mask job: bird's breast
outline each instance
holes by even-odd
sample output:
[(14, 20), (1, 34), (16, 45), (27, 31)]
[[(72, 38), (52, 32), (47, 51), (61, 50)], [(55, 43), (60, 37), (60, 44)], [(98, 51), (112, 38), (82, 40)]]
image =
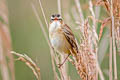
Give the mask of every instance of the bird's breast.
[(58, 21), (53, 21), (49, 26), (49, 33), (53, 33), (57, 31), (57, 30), (61, 28), (61, 23)]
[(59, 32), (55, 32), (57, 33), (53, 33), (51, 37), (50, 35), (50, 41), (52, 46), (57, 52), (62, 53), (68, 53), (66, 54), (70, 53), (69, 50), (71, 48), (70, 45), (66, 39), (63, 33)]
[(71, 48), (70, 45), (66, 39), (61, 28), (62, 25), (58, 22), (54, 22), (50, 24), (49, 29), (49, 36), (52, 47), (58, 52), (63, 53), (69, 53), (69, 49)]
[(63, 44), (64, 46), (64, 36), (61, 34), (55, 33), (54, 32), (50, 38), (50, 41), (53, 47), (57, 49), (61, 48), (62, 46)]

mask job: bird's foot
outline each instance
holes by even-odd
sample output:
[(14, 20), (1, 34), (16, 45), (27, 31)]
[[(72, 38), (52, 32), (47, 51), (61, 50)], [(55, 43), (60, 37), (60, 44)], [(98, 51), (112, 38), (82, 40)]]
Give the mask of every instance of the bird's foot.
[(63, 64), (58, 64), (58, 68), (61, 68)]

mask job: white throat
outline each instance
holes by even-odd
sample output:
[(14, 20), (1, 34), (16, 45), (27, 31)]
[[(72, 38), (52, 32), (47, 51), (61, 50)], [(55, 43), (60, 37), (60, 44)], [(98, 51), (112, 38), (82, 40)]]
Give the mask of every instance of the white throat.
[(60, 28), (61, 28), (61, 23), (58, 21), (54, 21), (50, 24), (49, 29), (50, 34), (51, 33), (55, 31)]

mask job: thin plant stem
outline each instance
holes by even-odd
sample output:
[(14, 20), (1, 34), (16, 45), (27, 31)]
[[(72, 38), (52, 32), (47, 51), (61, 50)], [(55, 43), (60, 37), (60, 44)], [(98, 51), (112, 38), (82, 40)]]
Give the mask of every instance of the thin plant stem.
[(82, 13), (80, 2), (79, 0), (74, 0), (78, 10), (80, 18), (82, 23), (84, 23), (84, 17)]
[(2, 77), (3, 80), (10, 80), (9, 71), (8, 70), (7, 63), (3, 52), (2, 39), (0, 34), (0, 65)]
[[(67, 63), (64, 64), (64, 65), (61, 66), (61, 68), (59, 69), (61, 77), (62, 80), (68, 80), (68, 75), (67, 75)], [(62, 15), (62, 10), (61, 10), (61, 0), (57, 0), (57, 5), (58, 5), (58, 12), (59, 14)], [(62, 54), (60, 54), (61, 60), (59, 62), (61, 62), (61, 63), (65, 60), (65, 55)], [(58, 57), (58, 56), (57, 56)], [(58, 61), (57, 61), (58, 62)], [(67, 61), (66, 62), (67, 62)]]
[[(58, 76), (57, 77), (55, 68), (54, 57), (54, 50), (53, 50), (48, 38), (47, 34), (43, 26), (43, 24), (42, 24), (36, 9), (35, 8), (33, 4), (32, 5), (33, 11), (39, 23), (45, 37), (45, 39), (46, 39), (49, 46), (51, 55), (52, 63), (53, 71), (55, 76), (55, 80), (59, 77)], [(46, 25), (47, 27), (47, 24)]]
[(46, 24), (48, 29), (49, 26), (45, 15), (42, 5), (41, 0), (39, 0), (39, 3), (42, 13), (43, 16)]
[(100, 77), (101, 80), (105, 80), (103, 74), (103, 73), (97, 61), (97, 67)]
[(93, 25), (92, 29), (94, 37), (94, 42), (96, 50), (96, 57), (97, 67), (96, 76), (97, 80), (98, 80), (98, 73), (99, 73), (101, 80), (104, 80), (104, 77), (101, 69), (98, 63), (98, 46), (97, 42), (98, 40), (98, 36), (96, 32), (96, 17), (95, 13), (93, 9), (93, 4), (91, 0), (89, 2), (89, 6), (91, 7), (89, 7), (92, 15), (93, 17)]
[(77, 7), (77, 11), (78, 10), (81, 21), (82, 26), (79, 28), (83, 29), (81, 30), (83, 34), (84, 28), (84, 17), (82, 13), (80, 2), (79, 0), (74, 0)]
[[(47, 40), (48, 45), (51, 46), (46, 32), (42, 24), (38, 14), (36, 9), (34, 5), (32, 4), (33, 11), (37, 19), (42, 30), (46, 40)], [(46, 25), (47, 25), (47, 24), (46, 23)]]
[[(9, 13), (8, 12), (7, 1), (5, 0), (0, 0), (0, 34), (3, 46), (2, 45), (3, 50), (4, 48), (3, 53), (4, 56), (7, 64), (8, 61), (8, 65), (7, 65), (9, 72), (9, 74), (12, 80), (15, 80), (15, 76), (14, 63), (13, 56), (14, 55), (10, 54), (10, 52), (12, 49), (11, 42), (11, 38), (9, 30), (9, 22), (8, 15)], [(6, 56), (7, 57), (9, 61), (6, 60)], [(3, 21), (1, 21), (2, 18)]]
[(112, 37), (110, 35), (110, 50), (109, 63), (109, 80), (112, 80), (113, 76), (112, 78)]
[(58, 13), (61, 15), (62, 14), (61, 9), (61, 0), (57, 0), (58, 8)]
[(113, 8), (113, 0), (111, 0), (111, 6), (110, 6), (111, 8), (110, 13), (111, 13), (112, 23), (112, 35), (113, 47), (113, 56), (114, 60), (113, 58), (114, 62), (114, 80), (117, 80), (117, 70), (116, 57), (116, 51), (115, 38), (115, 34), (114, 29), (115, 31), (114, 26), (115, 28), (114, 21)]

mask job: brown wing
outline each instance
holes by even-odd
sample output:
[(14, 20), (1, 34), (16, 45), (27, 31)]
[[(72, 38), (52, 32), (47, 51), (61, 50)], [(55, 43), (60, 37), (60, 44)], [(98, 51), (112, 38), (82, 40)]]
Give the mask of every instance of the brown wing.
[(63, 30), (62, 30), (66, 38), (72, 47), (74, 51), (75, 49), (75, 53), (77, 51), (78, 54), (78, 48), (76, 43), (75, 38), (72, 32), (72, 31), (69, 26), (66, 25), (68, 24), (64, 24), (62, 27)]

